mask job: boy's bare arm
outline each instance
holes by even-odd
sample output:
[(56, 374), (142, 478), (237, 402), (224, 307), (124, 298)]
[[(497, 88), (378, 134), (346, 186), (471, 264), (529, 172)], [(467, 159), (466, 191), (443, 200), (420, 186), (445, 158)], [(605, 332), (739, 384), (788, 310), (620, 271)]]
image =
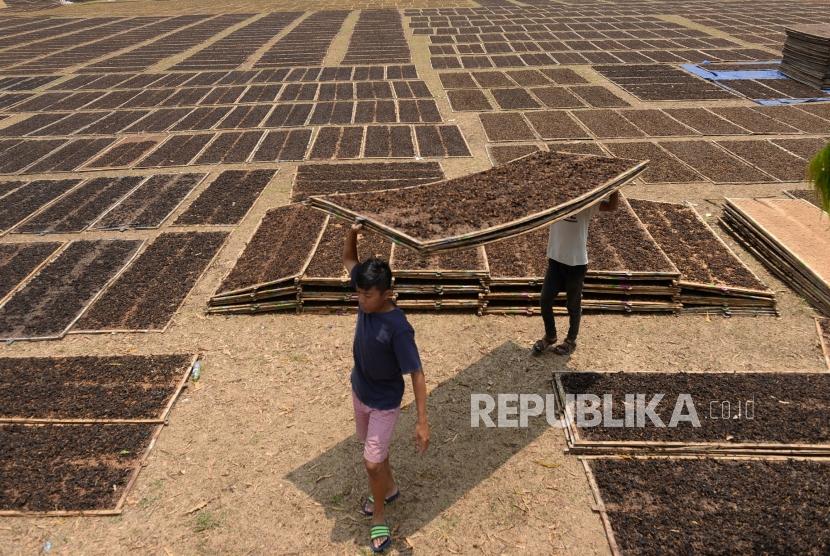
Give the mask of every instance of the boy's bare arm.
[(613, 211), (617, 209), (619, 205), (620, 195), (619, 191), (615, 191), (610, 195), (608, 199), (604, 200), (600, 203), (599, 210), (603, 212), (608, 212)]
[(343, 253), (343, 265), (350, 274), (352, 270), (359, 262), (357, 248), (357, 242), (358, 234), (362, 229), (362, 224), (358, 223), (354, 223), (350, 228), (346, 236)]
[(415, 438), (418, 451), (422, 453), (428, 449), (430, 433), (426, 405), (426, 398), (427, 396), (425, 378), (423, 371), (419, 370), (411, 374), (412, 385), (415, 397), (417, 412), (417, 419), (415, 431)]

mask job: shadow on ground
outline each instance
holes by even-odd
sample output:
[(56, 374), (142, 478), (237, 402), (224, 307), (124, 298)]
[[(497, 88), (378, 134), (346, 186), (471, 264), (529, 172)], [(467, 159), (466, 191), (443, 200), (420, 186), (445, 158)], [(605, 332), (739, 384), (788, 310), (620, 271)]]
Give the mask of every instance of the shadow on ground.
[[(428, 406), (431, 428), (431, 446), (425, 455), (416, 454), (413, 436), (416, 414), (413, 403), (405, 407), (397, 426), (391, 452), (392, 467), (402, 495), (388, 510), (388, 519), (398, 539), (411, 535), (452, 506), (469, 491), (492, 474), (550, 427), (543, 417), (531, 419), (527, 428), (473, 428), (470, 424), (470, 394), (475, 393), (551, 393), (551, 371), (567, 371), (566, 360), (558, 357), (533, 358), (526, 348), (508, 341), (430, 392)], [(368, 489), (362, 458), (362, 446), (353, 434), (318, 457), (289, 473), (286, 478), (324, 507), (327, 517), (335, 519), (330, 541), (339, 542), (355, 539), (358, 544), (365, 544), (369, 521), (356, 512)], [(483, 513), (491, 510), (481, 507)]]

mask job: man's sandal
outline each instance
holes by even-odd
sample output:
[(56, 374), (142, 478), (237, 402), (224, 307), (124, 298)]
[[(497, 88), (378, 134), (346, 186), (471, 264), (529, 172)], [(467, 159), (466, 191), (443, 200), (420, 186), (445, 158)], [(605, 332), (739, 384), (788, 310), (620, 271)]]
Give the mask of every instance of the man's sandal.
[(535, 356), (541, 354), (545, 351), (551, 346), (555, 344), (557, 340), (555, 337), (551, 340), (546, 337), (538, 340), (533, 344), (532, 348), (532, 352)]
[(562, 343), (556, 346), (553, 350), (555, 354), (560, 355), (568, 355), (572, 354), (575, 350), (577, 346), (575, 341), (570, 339), (566, 338)]
[[(369, 495), (366, 500), (363, 504), (360, 509), (361, 514), (367, 517), (371, 517), (373, 514), (373, 510), (367, 510), (367, 506), (372, 508), (374, 505), (374, 499), (372, 495)], [(385, 504), (387, 505), (395, 501), (400, 495), (400, 490), (398, 489), (395, 493), (385, 498)]]
[[(370, 545), (373, 552), (378, 553), (384, 552), (392, 543), (391, 531), (387, 524), (380, 524), (376, 525), (373, 525), (370, 530)], [(382, 538), (386, 538), (381, 544), (376, 546), (375, 541), (375, 540)]]

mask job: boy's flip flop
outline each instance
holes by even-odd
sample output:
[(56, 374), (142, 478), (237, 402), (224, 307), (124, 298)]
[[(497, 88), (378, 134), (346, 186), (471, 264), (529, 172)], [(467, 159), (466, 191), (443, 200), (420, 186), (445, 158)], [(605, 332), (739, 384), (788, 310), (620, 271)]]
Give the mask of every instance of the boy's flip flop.
[[(392, 543), (391, 531), (387, 524), (379, 524), (371, 527), (370, 532), (370, 545), (373, 552), (378, 553), (384, 552)], [(380, 545), (376, 546), (374, 540), (385, 537), (385, 540)]]
[[(374, 499), (372, 495), (369, 495), (366, 500), (362, 505), (360, 509), (361, 514), (365, 516), (370, 517), (373, 515), (373, 511), (367, 511), (366, 508), (367, 504), (374, 505)], [(385, 504), (387, 505), (395, 501), (400, 495), (400, 490), (396, 490), (396, 492), (389, 496), (385, 498)]]

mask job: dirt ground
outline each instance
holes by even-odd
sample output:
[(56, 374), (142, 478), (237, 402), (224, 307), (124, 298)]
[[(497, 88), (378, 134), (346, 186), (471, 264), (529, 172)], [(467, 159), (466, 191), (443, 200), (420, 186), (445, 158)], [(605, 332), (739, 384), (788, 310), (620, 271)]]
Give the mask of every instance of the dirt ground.
[[(315, 553), (356, 553), (365, 545), (366, 524), (355, 510), (366, 491), (360, 448), (354, 434), (348, 379), (353, 318), (282, 315), (243, 317), (204, 317), (203, 308), (265, 209), (288, 196), (284, 180), (262, 197), (175, 318), (165, 334), (71, 335), (59, 342), (17, 343), (0, 347), (2, 356), (198, 352), (205, 358), (202, 379), (183, 392), (121, 516), (110, 518), (6, 518), (0, 525), (0, 544), (11, 554), (29, 554), (51, 541), (53, 552), (99, 554), (131, 549), (146, 553), (298, 553), (306, 550), (312, 533)], [(425, 456), (417, 456), (412, 439), (415, 412), (409, 407), (397, 429), (392, 461), (404, 494), (391, 510), (390, 521), (397, 528), (398, 550), (500, 553), (526, 551), (571, 554), (607, 553), (607, 543), (579, 462), (565, 454), (563, 433), (540, 422), (525, 430), (472, 429), (469, 425), (469, 393), (550, 392), (551, 372), (565, 370), (616, 371), (822, 371), (824, 365), (811, 309), (744, 253), (748, 265), (778, 292), (781, 317), (626, 316), (586, 315), (577, 352), (568, 360), (553, 356), (531, 358), (526, 347), (540, 334), (539, 318), (411, 314), (427, 377), (433, 445)], [(410, 390), (403, 403), (412, 402)]]
[[(205, 306), (267, 210), (288, 202), (295, 164), (279, 164), (280, 171), (239, 227), (228, 227), (230, 238), (164, 333), (71, 335), (58, 342), (18, 342), (0, 347), (3, 357), (109, 354), (198, 353), (203, 356), (202, 378), (183, 392), (120, 516), (88, 518), (5, 518), (0, 521), (0, 554), (33, 554), (50, 542), (50, 554), (115, 554), (129, 550), (144, 554), (224, 554), (365, 553), (369, 523), (355, 511), (367, 491), (360, 446), (355, 438), (349, 389), (353, 317), (277, 315), (205, 317)], [(781, 317), (746, 317), (585, 315), (578, 350), (569, 360), (552, 355), (531, 358), (528, 347), (543, 332), (540, 318), (423, 314), (410, 315), (427, 377), (432, 444), (425, 456), (416, 454), (413, 438), (415, 411), (407, 405), (396, 433), (391, 460), (403, 495), (390, 509), (389, 520), (395, 531), (395, 553), (487, 553), (608, 554), (608, 544), (580, 461), (564, 454), (565, 435), (539, 420), (526, 429), (481, 429), (469, 427), (470, 393), (551, 393), (551, 373), (566, 370), (596, 371), (805, 372), (826, 370), (811, 308), (715, 226), (718, 231), (757, 275), (777, 293)], [(484, 134), (476, 114), (451, 112), (435, 71), (430, 69), (426, 38), (407, 31), (415, 65), (435, 96), (445, 120), (460, 126), (475, 158), (441, 161), (449, 177), (489, 167)], [(777, 195), (794, 184), (730, 185), (674, 184), (626, 186), (626, 196), (691, 203), (714, 225), (724, 197)], [(75, 5), (50, 12), (62, 15), (181, 13), (190, 10), (228, 11), (276, 8), (269, 2), (178, 3), (144, 2)], [(163, 230), (125, 233), (118, 237), (153, 237)], [(600, 79), (588, 67), (574, 66), (585, 77)], [(347, 42), (335, 41), (339, 48), (326, 59), (343, 55)], [(636, 100), (604, 81), (615, 93), (637, 105)], [(315, 2), (313, 8), (343, 6), (339, 3)], [(412, 404), (409, 384), (403, 403)], [(188, 208), (185, 202), (168, 222)]]

